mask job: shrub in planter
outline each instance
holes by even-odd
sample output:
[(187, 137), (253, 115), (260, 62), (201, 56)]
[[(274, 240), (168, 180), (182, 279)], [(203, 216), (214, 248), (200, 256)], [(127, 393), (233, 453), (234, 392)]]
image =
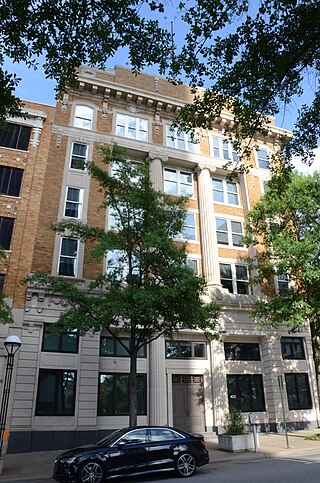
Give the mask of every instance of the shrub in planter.
[(240, 451), (245, 451), (254, 449), (254, 443), (252, 433), (246, 433), (245, 428), (244, 415), (241, 411), (233, 409), (226, 415), (225, 426), (227, 431), (223, 434), (218, 435), (218, 443), (221, 450), (233, 452)]

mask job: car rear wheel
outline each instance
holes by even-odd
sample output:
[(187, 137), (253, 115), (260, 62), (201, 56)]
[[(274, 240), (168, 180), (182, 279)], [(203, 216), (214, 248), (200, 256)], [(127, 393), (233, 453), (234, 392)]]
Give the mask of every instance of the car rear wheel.
[(196, 462), (195, 458), (192, 454), (188, 453), (183, 453), (177, 458), (176, 463), (176, 471), (180, 477), (189, 477), (193, 475), (195, 473), (196, 469)]
[(102, 483), (104, 480), (104, 471), (103, 467), (101, 463), (97, 461), (89, 461), (83, 465), (80, 469), (78, 475), (78, 483)]

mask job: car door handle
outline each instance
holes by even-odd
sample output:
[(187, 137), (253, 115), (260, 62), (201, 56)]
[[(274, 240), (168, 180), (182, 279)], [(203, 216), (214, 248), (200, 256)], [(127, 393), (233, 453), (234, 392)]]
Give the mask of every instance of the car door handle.
[(147, 448), (141, 448), (140, 447), (139, 452), (146, 452), (147, 450)]

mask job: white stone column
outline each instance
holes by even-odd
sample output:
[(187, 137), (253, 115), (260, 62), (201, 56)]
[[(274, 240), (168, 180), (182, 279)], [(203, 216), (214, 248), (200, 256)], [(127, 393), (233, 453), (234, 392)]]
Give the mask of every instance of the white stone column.
[(160, 338), (150, 343), (149, 348), (149, 425), (164, 425), (168, 424), (167, 416), (167, 412), (168, 403), (166, 382), (165, 359), (165, 342), (164, 338)]
[(199, 210), (200, 225), (201, 245), (203, 265), (203, 274), (206, 280), (208, 286), (216, 285), (221, 286), (220, 281), (218, 258), (218, 250), (215, 233), (214, 212), (212, 190), (211, 172), (215, 170), (215, 169), (209, 166), (199, 164), (197, 168), (198, 182)]
[(149, 161), (150, 165), (150, 177), (153, 184), (154, 189), (158, 191), (163, 191), (163, 162), (167, 161), (168, 157), (166, 156), (161, 155), (161, 153), (154, 151), (156, 152), (150, 152), (148, 156)]

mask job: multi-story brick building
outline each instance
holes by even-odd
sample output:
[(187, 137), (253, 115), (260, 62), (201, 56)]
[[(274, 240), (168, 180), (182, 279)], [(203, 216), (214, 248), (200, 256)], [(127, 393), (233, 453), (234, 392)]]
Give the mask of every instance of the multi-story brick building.
[[(107, 332), (87, 334), (79, 338), (74, 332), (45, 338), (50, 326), (64, 309), (64, 297), (47, 295), (41, 287), (17, 285), (19, 280), (30, 272), (41, 271), (71, 277), (83, 285), (106, 269), (106, 261), (99, 263), (88, 260), (89, 249), (76, 239), (68, 239), (51, 231), (52, 223), (70, 218), (101, 227), (108, 227), (108, 213), (98, 209), (102, 200), (95, 181), (91, 180), (83, 165), (84, 161), (100, 158), (99, 146), (115, 143), (126, 148), (128, 158), (135, 160), (149, 159), (154, 186), (174, 196), (185, 194), (190, 196), (183, 234), (188, 243), (189, 265), (205, 276), (211, 294), (221, 305), (220, 340), (209, 341), (200, 333), (182, 331), (173, 342), (161, 338), (149, 344), (138, 360), (141, 389), (139, 424), (162, 424), (210, 434), (223, 425), (225, 414), (229, 407), (239, 407), (253, 414), (261, 429), (277, 429), (282, 423), (281, 397), (278, 384), (280, 375), (286, 388), (285, 407), (287, 421), (296, 427), (316, 426), (319, 415), (318, 399), (309, 330), (291, 336), (284, 330), (257, 330), (249, 314), (260, 289), (249, 285), (249, 272), (245, 261), (248, 251), (241, 243), (246, 212), (260, 196), (269, 177), (268, 154), (276, 149), (282, 130), (272, 124), (268, 137), (254, 139), (260, 149), (252, 149), (252, 168), (236, 180), (228, 182), (225, 162), (237, 160), (237, 155), (223, 137), (223, 127), (233, 121), (227, 112), (217, 119), (214, 131), (199, 133), (199, 144), (191, 143), (188, 135), (169, 130), (173, 119), (191, 95), (187, 86), (173, 86), (163, 79), (147, 74), (135, 76), (126, 68), (117, 67), (109, 72), (82, 67), (79, 77), (79, 89), (68, 93), (56, 107), (32, 106), (40, 111), (26, 121), (14, 121), (23, 126), (35, 119), (34, 138), (20, 150), (18, 144), (1, 148), (1, 167), (24, 168), (22, 191), (0, 197), (1, 223), (9, 224), (16, 218), (11, 244), (7, 242), (8, 253), (5, 288), (7, 297), (12, 300), (15, 319), (14, 327), (2, 328), (1, 334), (15, 333), (23, 339), (17, 362), (9, 411), (11, 433), (8, 450), (12, 452), (66, 447), (95, 439), (105, 432), (128, 424), (126, 389), (129, 360)], [(284, 276), (275, 281), (275, 290), (289, 283)]]

